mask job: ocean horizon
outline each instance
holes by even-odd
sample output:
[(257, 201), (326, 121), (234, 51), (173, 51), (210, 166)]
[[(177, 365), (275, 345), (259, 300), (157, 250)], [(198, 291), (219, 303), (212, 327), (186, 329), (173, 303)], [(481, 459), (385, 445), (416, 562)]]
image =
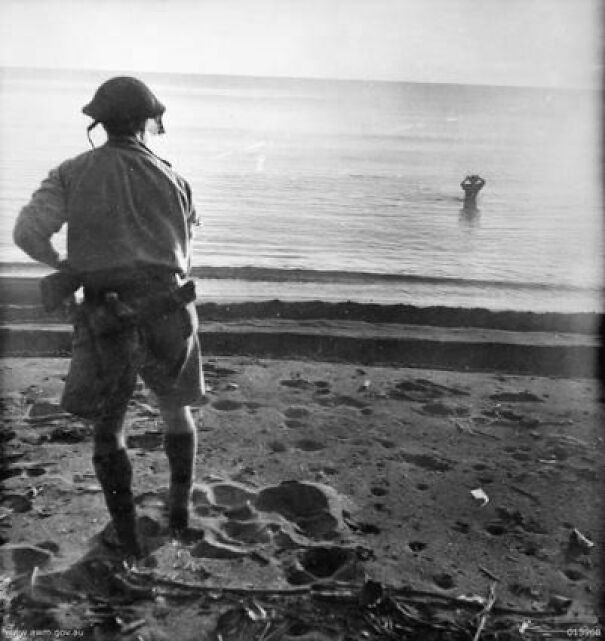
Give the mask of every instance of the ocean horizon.
[[(202, 76), (163, 74), (139, 74), (167, 105), (166, 136), (150, 138), (149, 146), (189, 180), (202, 223), (194, 242), (194, 267), (220, 279), (237, 281), (241, 296), (276, 298), (285, 291), (290, 299), (355, 300), (366, 302), (565, 312), (601, 311), (603, 246), (599, 151), (598, 94), (588, 90), (409, 83), (380, 81)], [(4, 142), (0, 162), (0, 216), (3, 263), (28, 264), (28, 258), (12, 244), (11, 231), (17, 213), (52, 166), (89, 148), (85, 133), (88, 119), (79, 112), (108, 72), (24, 70), (0, 69), (0, 132)], [(467, 173), (480, 173), (487, 181), (474, 212), (464, 208), (459, 183)], [(103, 144), (103, 134), (95, 129), (94, 144)], [(56, 246), (64, 249), (64, 239), (59, 235)]]

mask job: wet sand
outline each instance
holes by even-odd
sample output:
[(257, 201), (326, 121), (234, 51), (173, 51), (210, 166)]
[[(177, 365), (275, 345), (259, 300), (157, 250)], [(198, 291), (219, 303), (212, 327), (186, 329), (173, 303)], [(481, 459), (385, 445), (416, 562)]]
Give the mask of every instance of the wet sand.
[[(205, 360), (208, 389), (207, 402), (195, 410), (199, 442), (193, 524), (199, 532), (186, 545), (169, 540), (163, 507), (169, 468), (162, 447), (162, 427), (154, 399), (141, 387), (131, 403), (127, 420), (128, 445), (135, 472), (134, 486), (141, 525), (154, 577), (222, 588), (300, 589), (327, 582), (359, 585), (368, 578), (396, 588), (405, 585), (450, 596), (485, 595), (496, 578), (498, 605), (538, 613), (564, 602), (560, 621), (594, 621), (600, 588), (603, 532), (602, 508), (604, 408), (596, 380), (362, 365), (354, 362), (207, 356)], [(2, 575), (28, 577), (37, 565), (38, 597), (24, 602), (8, 620), (22, 626), (24, 619), (44, 628), (84, 630), (100, 617), (95, 596), (120, 593), (109, 564), (115, 555), (101, 536), (108, 522), (101, 493), (92, 470), (90, 425), (63, 414), (57, 405), (68, 362), (65, 358), (4, 358), (2, 364), (4, 468), (0, 522)], [(146, 620), (144, 638), (197, 639), (215, 629), (226, 603), (208, 596), (170, 601), (148, 592), (120, 611), (127, 621)], [(325, 626), (307, 639), (347, 638), (326, 632)], [(574, 529), (596, 545), (579, 544)], [(486, 493), (483, 499), (472, 496), (476, 489)]]

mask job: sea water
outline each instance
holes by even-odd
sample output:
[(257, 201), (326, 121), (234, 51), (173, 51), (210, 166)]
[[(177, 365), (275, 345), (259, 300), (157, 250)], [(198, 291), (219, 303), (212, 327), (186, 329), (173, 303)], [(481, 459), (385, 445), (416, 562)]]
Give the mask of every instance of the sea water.
[[(601, 306), (603, 245), (598, 122), (600, 102), (597, 92), (579, 90), (375, 82), (141, 74), (167, 106), (165, 136), (150, 138), (149, 146), (189, 179), (202, 225), (196, 230), (193, 261), (196, 266), (241, 268), (230, 287), (234, 297), (343, 300), (544, 311), (596, 311)], [(28, 258), (12, 244), (11, 230), (16, 214), (52, 166), (88, 148), (82, 107), (109, 73), (5, 69), (0, 72), (0, 218), (2, 262), (25, 263)], [(460, 182), (468, 173), (478, 173), (487, 181), (474, 210), (464, 209)], [(227, 284), (209, 280), (206, 294), (219, 297)], [(264, 268), (269, 278), (251, 277), (249, 267)], [(95, 145), (104, 143), (101, 128), (92, 132)]]

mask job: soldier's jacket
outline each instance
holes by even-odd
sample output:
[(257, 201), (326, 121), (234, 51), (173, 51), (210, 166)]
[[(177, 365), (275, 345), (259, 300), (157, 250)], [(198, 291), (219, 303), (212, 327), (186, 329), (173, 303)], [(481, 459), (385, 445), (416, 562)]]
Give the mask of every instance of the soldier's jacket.
[(72, 269), (81, 274), (111, 269), (124, 270), (152, 267), (183, 275), (188, 273), (190, 265), (190, 244), (192, 225), (197, 222), (189, 185), (167, 162), (160, 159), (134, 137), (110, 137), (104, 145), (68, 160), (52, 170), (18, 216), (14, 231), (15, 242), (28, 254), (44, 252), (57, 255), (50, 247), (50, 237), (67, 222), (68, 261)]

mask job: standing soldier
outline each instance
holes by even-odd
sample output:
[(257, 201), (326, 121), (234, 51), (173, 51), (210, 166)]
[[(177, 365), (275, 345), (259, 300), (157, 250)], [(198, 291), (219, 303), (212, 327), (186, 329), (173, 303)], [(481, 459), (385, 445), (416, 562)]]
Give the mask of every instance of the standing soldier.
[[(146, 132), (164, 133), (162, 118), (165, 108), (144, 83), (133, 77), (115, 77), (102, 84), (82, 111), (93, 119), (87, 134), (100, 122), (108, 135), (105, 144), (68, 160), (53, 169), (19, 214), (14, 230), (14, 241), (29, 256), (58, 270), (43, 282), (43, 296), (63, 299), (66, 291), (56, 292), (67, 283), (69, 292), (83, 285), (84, 301), (75, 308), (72, 358), (61, 404), (68, 411), (93, 421), (94, 429), (93, 463), (118, 539), (126, 555), (140, 557), (143, 551), (137, 535), (135, 507), (131, 488), (132, 469), (125, 445), (123, 420), (138, 374), (157, 396), (165, 427), (165, 449), (170, 466), (169, 527), (178, 536), (188, 528), (189, 504), (195, 464), (196, 430), (189, 407), (204, 395), (193, 282), (185, 282), (190, 268), (192, 227), (197, 221), (188, 183), (145, 146)], [(61, 260), (49, 239), (67, 223), (67, 260)]]

